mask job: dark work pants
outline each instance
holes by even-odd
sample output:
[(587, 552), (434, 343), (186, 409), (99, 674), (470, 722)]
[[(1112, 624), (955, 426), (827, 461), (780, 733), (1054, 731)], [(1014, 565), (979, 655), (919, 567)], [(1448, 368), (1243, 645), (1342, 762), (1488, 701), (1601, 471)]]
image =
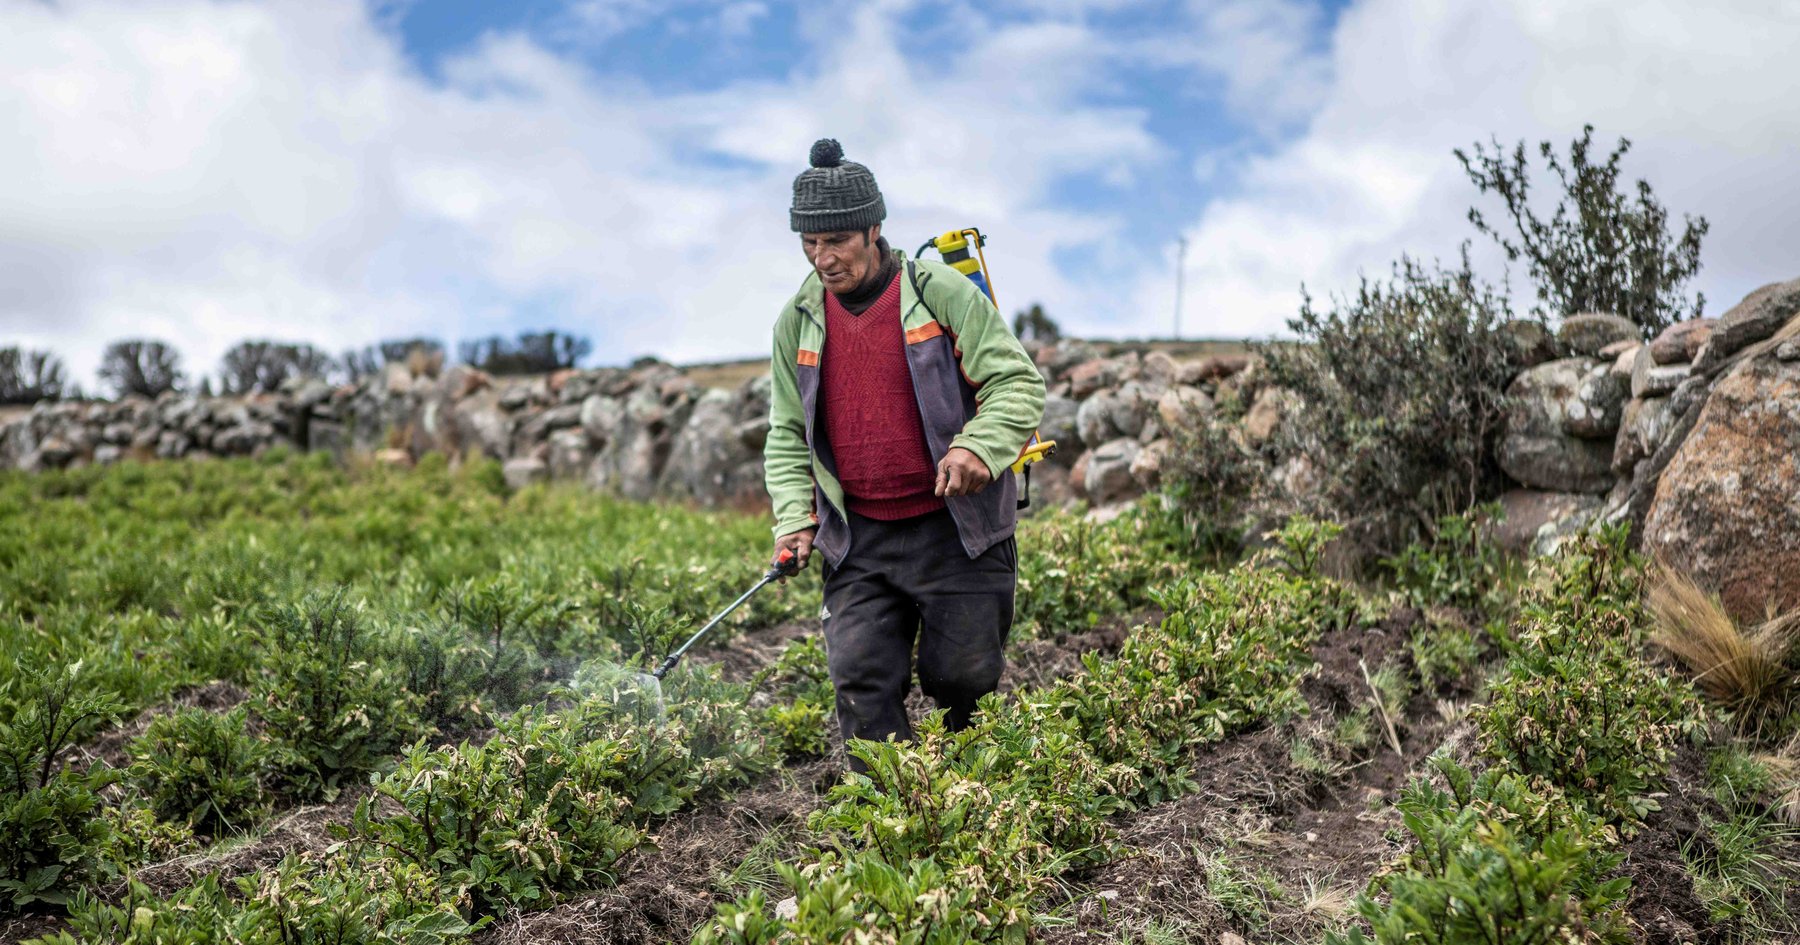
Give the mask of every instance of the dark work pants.
[(1017, 562), (1015, 541), (1010, 537), (975, 559), (968, 558), (948, 509), (898, 521), (880, 521), (849, 513), (852, 546), (840, 568), (824, 568), (825, 637), (840, 726), (845, 738), (908, 739), (913, 735), (904, 704), (911, 687), (913, 651), (916, 642), (921, 690), (945, 710), (952, 729), (967, 728), (979, 697), (996, 690), (1003, 667), (1003, 646), (1012, 623)]

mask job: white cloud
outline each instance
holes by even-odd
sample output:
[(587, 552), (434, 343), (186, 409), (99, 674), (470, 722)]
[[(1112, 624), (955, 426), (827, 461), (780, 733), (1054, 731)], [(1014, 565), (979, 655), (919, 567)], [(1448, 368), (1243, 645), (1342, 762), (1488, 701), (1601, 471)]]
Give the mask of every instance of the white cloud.
[[(490, 35), (428, 80), (406, 62), (385, 14), (350, 0), (221, 4), (191, 0), (80, 0), (0, 9), (0, 82), (16, 93), (0, 101), (0, 120), (29, 146), (0, 149), (0, 337), (63, 352), (77, 375), (90, 377), (105, 342), (139, 334), (170, 339), (187, 354), (189, 369), (210, 370), (231, 342), (265, 336), (311, 341), (332, 350), (415, 332), (456, 337), (549, 324), (595, 335), (604, 361), (653, 351), (681, 359), (763, 351), (770, 320), (805, 271), (784, 216), (790, 184), (815, 136), (835, 135), (876, 170), (893, 209), (888, 231), (901, 243), (960, 224), (1004, 221), (1005, 282), (1072, 297), (1081, 290), (1054, 272), (1048, 255), (1063, 239), (1088, 239), (1118, 222), (1043, 208), (1043, 192), (1057, 174), (1091, 171), (1156, 151), (1138, 113), (1083, 106), (1070, 84), (1022, 87), (967, 105), (935, 94), (936, 74), (915, 72), (896, 47), (905, 5), (866, 5), (811, 53), (808, 67), (779, 82), (739, 82), (707, 94), (674, 95), (589, 68), (520, 34)], [(1080, 30), (1015, 28), (981, 37), (993, 55), (965, 49), (968, 64), (1001, 62), (1028, 75), (1086, 55)], [(636, 8), (628, 2), (585, 6), (593, 30), (630, 28)], [(740, 158), (733, 164), (695, 159), (703, 153)]]
[[(1402, 252), (1449, 259), (1461, 240), (1474, 237), (1491, 274), (1499, 268), (1463, 215), (1479, 198), (1450, 151), (1496, 135), (1503, 142), (1549, 139), (1565, 148), (1586, 121), (1597, 125), (1597, 144), (1632, 138), (1626, 173), (1649, 180), (1671, 212), (1705, 215), (1711, 222), (1699, 287), (1709, 296), (1708, 313), (1718, 314), (1758, 284), (1793, 277), (1800, 267), (1785, 239), (1800, 208), (1800, 185), (1791, 156), (1800, 150), (1800, 113), (1784, 101), (1800, 76), (1790, 51), (1800, 42), (1800, 20), (1779, 16), (1758, 0), (1697, 6), (1673, 0), (1646, 3), (1455, 0), (1366, 0), (1343, 12), (1332, 45), (1330, 90), (1296, 139), (1235, 166), (1239, 189), (1210, 203), (1190, 229), (1188, 322), (1216, 336), (1278, 332), (1297, 306), (1302, 281), (1315, 293), (1351, 288), (1359, 270), (1379, 275)], [(1139, 286), (1143, 304), (1170, 297), (1172, 275)], [(1530, 298), (1523, 271), (1511, 273), (1517, 296)], [(1137, 331), (1155, 331), (1155, 321), (1144, 320)]]

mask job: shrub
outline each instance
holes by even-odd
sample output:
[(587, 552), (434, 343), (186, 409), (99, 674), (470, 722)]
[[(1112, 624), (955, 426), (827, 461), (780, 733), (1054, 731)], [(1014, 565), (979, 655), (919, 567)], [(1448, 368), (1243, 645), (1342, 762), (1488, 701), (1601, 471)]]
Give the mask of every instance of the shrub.
[[(1375, 882), (1387, 895), (1386, 902), (1366, 894), (1358, 900), (1358, 912), (1372, 927), (1373, 941), (1382, 945), (1407, 945), (1414, 942), (1477, 942), (1530, 945), (1559, 941), (1624, 942), (1631, 940), (1622, 907), (1630, 879), (1606, 878), (1623, 859), (1614, 834), (1581, 808), (1530, 788), (1524, 779), (1492, 768), (1478, 778), (1441, 754), (1432, 763), (1449, 784), (1445, 791), (1422, 779), (1407, 786), (1397, 806), (1417, 845), (1399, 871)], [(1328, 934), (1329, 945), (1360, 945), (1371, 940), (1359, 927), (1344, 935)]]
[(1264, 353), (1270, 382), (1296, 392), (1303, 402), (1300, 418), (1281, 427), (1276, 445), (1280, 453), (1308, 457), (1324, 477), (1321, 497), (1332, 512), (1356, 527), (1359, 538), (1387, 550), (1426, 530), (1437, 516), (1458, 512), (1498, 494), (1504, 483), (1495, 458), (1506, 388), (1520, 363), (1502, 328), (1512, 317), (1506, 300), (1476, 279), (1465, 252), (1460, 268), (1444, 271), (1402, 259), (1387, 283), (1364, 280), (1355, 296), (1335, 299), (1329, 310), (1316, 309), (1310, 294), (1288, 327), (1307, 344), (1266, 346)]
[(551, 330), (521, 333), (515, 341), (496, 336), (460, 342), (458, 346), (459, 357), (463, 362), (494, 374), (538, 374), (573, 367), (592, 351), (592, 342), (587, 338)]
[(222, 715), (190, 707), (154, 720), (130, 749), (134, 760), (129, 772), (134, 784), (144, 792), (153, 812), (161, 819), (184, 822), (199, 833), (214, 836), (245, 827), (259, 817), (264, 807), (264, 792), (260, 777), (267, 746), (246, 732), (248, 713), (243, 707)]
[(1020, 311), (1015, 314), (1012, 325), (1014, 334), (1022, 341), (1055, 342), (1062, 337), (1061, 329), (1057, 322), (1046, 314), (1040, 303), (1033, 303), (1029, 309)]
[(335, 364), (328, 354), (311, 345), (258, 340), (241, 342), (225, 352), (220, 367), (221, 393), (236, 394), (277, 391), (285, 381), (294, 378), (323, 378), (334, 372)]
[(1186, 421), (1171, 432), (1174, 446), (1161, 464), (1162, 510), (1164, 522), (1173, 534), (1171, 544), (1197, 556), (1216, 558), (1234, 557), (1243, 547), (1248, 513), (1264, 500), (1270, 488), (1267, 464), (1246, 445), (1235, 426), (1214, 415), (1191, 411)]
[(1698, 272), (1701, 240), (1710, 226), (1704, 218), (1687, 218), (1679, 239), (1668, 230), (1668, 214), (1645, 181), (1637, 181), (1635, 201), (1618, 187), (1621, 159), (1631, 146), (1623, 137), (1602, 164), (1590, 158), (1594, 128), (1589, 124), (1571, 144), (1566, 164), (1549, 141), (1540, 142), (1539, 153), (1562, 189), (1551, 217), (1540, 218), (1530, 203), (1530, 169), (1522, 140), (1509, 157), (1496, 138), (1489, 147), (1476, 143), (1472, 156), (1459, 148), (1455, 153), (1472, 183), (1484, 194), (1491, 192), (1502, 199), (1510, 236), (1491, 224), (1477, 208), (1469, 210), (1469, 220), (1498, 244), (1513, 262), (1523, 257), (1537, 290), (1541, 313), (1557, 317), (1583, 312), (1614, 312), (1639, 325), (1648, 339), (1676, 320), (1700, 316), (1705, 300), (1698, 293), (1690, 305), (1681, 287)]
[(260, 643), (265, 656), (261, 673), (252, 686), (253, 709), (274, 744), (274, 759), (282, 791), (299, 799), (334, 798), (346, 782), (378, 769), (392, 753), (422, 732), (415, 695), (406, 691), (401, 680), (384, 661), (381, 641), (365, 625), (363, 615), (338, 593), (310, 596), (299, 604), (265, 608)]

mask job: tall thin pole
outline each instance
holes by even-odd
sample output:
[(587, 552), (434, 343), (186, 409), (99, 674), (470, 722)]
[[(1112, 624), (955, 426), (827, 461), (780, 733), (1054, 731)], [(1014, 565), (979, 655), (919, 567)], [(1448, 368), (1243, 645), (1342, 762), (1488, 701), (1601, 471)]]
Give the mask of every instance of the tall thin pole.
[(1179, 239), (1176, 272), (1176, 283), (1174, 318), (1174, 338), (1178, 340), (1181, 335), (1181, 324), (1184, 266), (1185, 254), (1187, 243), (1185, 235)]

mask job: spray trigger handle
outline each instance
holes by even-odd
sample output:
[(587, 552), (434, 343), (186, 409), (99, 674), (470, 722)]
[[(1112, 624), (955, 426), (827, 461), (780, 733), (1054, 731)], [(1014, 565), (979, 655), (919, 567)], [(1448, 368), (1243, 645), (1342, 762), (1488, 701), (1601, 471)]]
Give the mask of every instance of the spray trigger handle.
[(800, 569), (798, 563), (798, 558), (791, 549), (783, 549), (769, 570), (768, 575), (770, 579), (790, 576), (797, 574)]

